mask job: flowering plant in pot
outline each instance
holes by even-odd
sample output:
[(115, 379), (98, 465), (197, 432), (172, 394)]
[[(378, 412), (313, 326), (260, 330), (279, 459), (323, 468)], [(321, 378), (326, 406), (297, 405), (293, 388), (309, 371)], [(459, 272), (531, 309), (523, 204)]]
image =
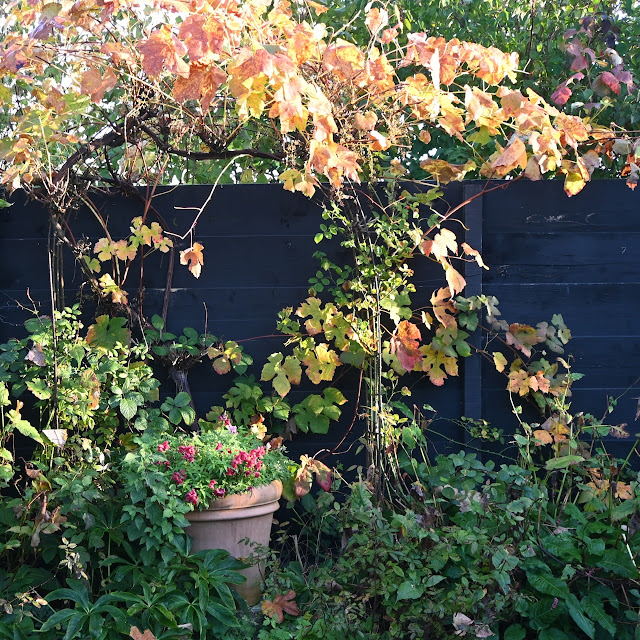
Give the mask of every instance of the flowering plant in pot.
[[(147, 441), (144, 446), (156, 448), (154, 463), (170, 478), (171, 493), (180, 495), (197, 509), (206, 509), (212, 500), (251, 491), (291, 477), (296, 465), (286, 457), (281, 438), (274, 438), (265, 443), (263, 431), (256, 427), (245, 428), (232, 425), (228, 417), (223, 415), (220, 428), (203, 429), (200, 433), (178, 432), (153, 442)], [(203, 426), (212, 424), (201, 422)]]
[[(128, 468), (144, 474), (146, 485), (158, 503), (164, 503), (162, 515), (184, 513), (189, 526), (186, 531), (191, 538), (191, 552), (207, 549), (224, 549), (237, 558), (249, 556), (254, 545), (268, 547), (273, 514), (278, 508), (283, 482), (291, 487), (299, 467), (286, 457), (281, 438), (266, 440), (264, 431), (258, 424), (248, 427), (234, 426), (225, 414), (217, 424), (200, 421), (201, 432), (192, 434), (181, 431), (172, 434), (151, 429), (138, 439), (139, 449), (126, 458)], [(247, 581), (234, 587), (251, 606), (259, 600), (262, 580), (259, 565), (252, 565), (243, 571)]]

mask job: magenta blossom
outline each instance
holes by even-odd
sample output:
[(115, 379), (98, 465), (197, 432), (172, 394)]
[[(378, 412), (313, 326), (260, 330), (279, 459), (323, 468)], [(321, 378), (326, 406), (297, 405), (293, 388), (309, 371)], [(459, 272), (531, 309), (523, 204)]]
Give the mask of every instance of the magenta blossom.
[(195, 455), (195, 447), (192, 445), (182, 445), (177, 448), (182, 455), (184, 459), (190, 463), (194, 461)]
[(186, 469), (182, 469), (184, 470), (174, 472), (172, 475), (172, 479), (175, 483), (179, 485), (183, 484), (186, 478), (187, 472), (186, 474)]
[(158, 452), (165, 452), (169, 450), (170, 448), (169, 442), (165, 440), (163, 443), (159, 444), (158, 445)]
[(217, 488), (219, 489), (215, 489), (214, 493), (216, 497), (221, 497), (225, 495), (225, 489), (223, 488)]
[(212, 479), (209, 484), (209, 488), (214, 489), (214, 488), (216, 484), (216, 480)]
[(185, 501), (194, 505), (198, 505), (198, 497), (196, 492), (195, 489), (191, 489), (186, 495), (185, 497)]

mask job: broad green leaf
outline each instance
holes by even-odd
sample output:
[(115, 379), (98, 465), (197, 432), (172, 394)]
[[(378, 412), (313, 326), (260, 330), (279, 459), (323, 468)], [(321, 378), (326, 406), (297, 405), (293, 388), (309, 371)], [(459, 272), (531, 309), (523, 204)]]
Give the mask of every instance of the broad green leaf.
[(593, 640), (595, 633), (595, 626), (592, 620), (591, 620), (586, 616), (582, 605), (572, 593), (565, 601), (570, 615), (574, 621), (587, 636)]
[(610, 572), (625, 578), (640, 578), (639, 573), (632, 561), (627, 552), (619, 549), (608, 549), (597, 562), (597, 566)]
[(585, 458), (579, 455), (568, 455), (565, 456), (549, 459), (545, 465), (545, 469), (549, 471), (555, 470), (564, 469), (573, 464), (584, 462)]
[(527, 577), (529, 584), (539, 592), (553, 596), (568, 595), (569, 592), (566, 583), (558, 578), (555, 578), (552, 574), (541, 571), (537, 571), (535, 572), (527, 572)]
[(503, 636), (503, 640), (523, 640), (526, 636), (526, 630), (519, 624), (511, 624), (505, 631)]
[(410, 581), (406, 581), (401, 583), (398, 589), (397, 594), (397, 600), (417, 599), (423, 596), (424, 588), (420, 584), (416, 584)]

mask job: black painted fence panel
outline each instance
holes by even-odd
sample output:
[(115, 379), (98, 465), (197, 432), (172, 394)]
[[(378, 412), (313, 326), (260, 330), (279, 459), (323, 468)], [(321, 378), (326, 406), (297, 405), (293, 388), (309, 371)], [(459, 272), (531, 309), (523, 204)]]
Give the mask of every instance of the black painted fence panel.
[[(479, 196), (464, 208), (465, 240), (481, 251), (490, 271), (481, 270), (474, 262), (466, 265), (467, 295), (484, 293), (497, 296), (505, 320), (530, 324), (550, 320), (554, 313), (562, 314), (574, 337), (567, 350), (574, 356), (574, 370), (587, 375), (575, 385), (572, 410), (604, 415), (608, 397), (621, 397), (611, 420), (615, 423), (627, 422), (634, 434), (640, 367), (640, 194), (630, 191), (622, 181), (600, 181), (589, 185), (579, 196), (567, 198), (558, 182), (517, 182)], [(194, 238), (205, 246), (203, 274), (197, 281), (178, 263), (178, 251), (191, 245), (191, 236), (177, 240), (167, 326), (174, 332), (186, 326), (240, 342), (254, 358), (256, 379), (268, 355), (283, 348), (275, 327), (277, 314), (283, 307), (296, 306), (307, 297), (308, 281), (319, 267), (312, 255), (317, 249), (330, 252), (337, 261), (348, 261), (348, 253), (336, 246), (315, 245), (314, 238), (322, 221), (320, 206), (302, 196), (285, 192), (280, 185), (220, 185), (200, 216)], [(50, 309), (47, 214), (17, 193), (12, 208), (0, 210), (0, 342), (25, 332), (21, 326), (34, 302), (44, 313)], [(516, 428), (503, 378), (478, 358), (464, 359), (459, 378), (449, 379), (440, 389), (421, 379), (414, 387), (413, 403), (432, 405), (443, 420), (436, 422), (432, 436), (435, 450), (446, 451), (468, 441), (456, 420), (462, 416), (487, 419), (510, 435)], [(159, 191), (152, 202), (174, 233), (184, 235), (211, 192), (209, 186), (185, 186)], [(144, 262), (144, 310), (146, 317), (162, 312), (169, 256), (156, 253)], [(101, 195), (94, 200), (115, 239), (127, 235), (130, 218), (143, 213), (143, 205), (131, 199)], [(347, 375), (339, 382), (348, 398), (340, 425), (324, 436), (303, 437), (293, 450), (332, 449), (354, 417), (358, 375)], [(200, 414), (218, 402), (232, 379), (203, 366), (189, 374), (196, 406)], [(96, 218), (85, 210), (69, 213), (76, 238), (93, 242), (103, 234)], [(427, 304), (432, 290), (442, 285), (441, 270), (422, 265), (416, 272), (419, 287), (413, 302)], [(63, 262), (67, 304), (73, 303), (82, 283), (81, 273), (68, 252)], [(454, 206), (483, 191), (485, 183), (468, 182), (451, 185), (445, 193), (448, 204)], [(318, 389), (308, 384), (292, 392), (292, 403)], [(615, 440), (609, 443), (617, 454), (629, 447), (628, 442)], [(136, 296), (136, 274), (131, 274), (129, 292)]]

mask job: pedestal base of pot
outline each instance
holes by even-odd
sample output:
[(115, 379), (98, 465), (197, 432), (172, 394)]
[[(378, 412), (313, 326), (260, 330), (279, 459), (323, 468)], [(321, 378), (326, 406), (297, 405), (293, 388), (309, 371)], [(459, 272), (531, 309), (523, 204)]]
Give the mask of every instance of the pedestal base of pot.
[[(278, 501), (282, 492), (282, 485), (278, 480), (269, 485), (255, 488), (248, 492), (230, 496), (212, 501), (206, 510), (196, 510), (186, 515), (190, 523), (187, 532), (193, 540), (192, 551), (220, 548), (227, 551), (236, 558), (247, 558), (252, 552), (252, 542), (262, 546), (268, 546), (273, 518), (273, 514), (279, 507)], [(245, 583), (233, 586), (251, 606), (257, 604), (261, 596), (261, 575), (260, 566), (254, 565), (240, 572), (247, 578)], [(248, 540), (249, 544), (242, 541)]]

